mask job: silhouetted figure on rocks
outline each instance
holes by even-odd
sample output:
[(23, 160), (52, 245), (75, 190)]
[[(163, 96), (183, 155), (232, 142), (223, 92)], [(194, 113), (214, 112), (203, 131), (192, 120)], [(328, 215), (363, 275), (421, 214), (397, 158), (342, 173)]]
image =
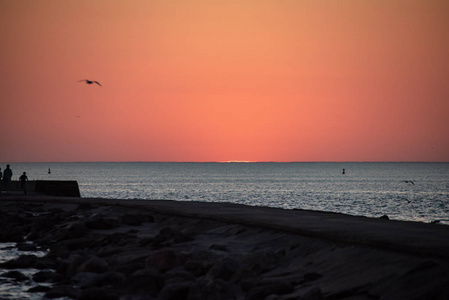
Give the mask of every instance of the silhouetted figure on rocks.
[(10, 170), (10, 166), (9, 163), (6, 167), (6, 168), (3, 173), (3, 180), (4, 186), (6, 191), (9, 191), (9, 187), (12, 179), (12, 175), (13, 175), (11, 168)]
[(23, 173), (20, 177), (19, 179), (21, 184), (21, 187), (24, 192), (25, 196), (27, 194), (26, 181), (28, 181), (28, 176), (27, 178), (26, 172), (23, 172)]

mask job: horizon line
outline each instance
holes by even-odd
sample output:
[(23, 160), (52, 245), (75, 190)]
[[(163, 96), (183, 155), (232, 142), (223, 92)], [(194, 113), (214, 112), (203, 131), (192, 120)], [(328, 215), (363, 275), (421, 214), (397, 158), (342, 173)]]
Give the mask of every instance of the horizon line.
[(380, 161), (324, 161), (326, 160), (320, 161), (257, 161), (231, 160), (229, 161), (22, 161), (0, 162), (0, 163), (4, 164), (21, 163), (449, 163), (449, 161), (394, 161), (392, 160)]

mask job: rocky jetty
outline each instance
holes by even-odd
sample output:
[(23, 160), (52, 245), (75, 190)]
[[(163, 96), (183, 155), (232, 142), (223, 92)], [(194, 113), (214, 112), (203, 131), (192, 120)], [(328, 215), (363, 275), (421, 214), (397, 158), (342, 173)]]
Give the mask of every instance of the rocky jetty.
[(15, 242), (23, 251), (40, 249), (48, 252), (45, 256), (22, 255), (17, 259), (0, 264), (0, 269), (7, 270), (0, 276), (11, 278), (19, 282), (26, 279), (23, 274), (13, 269), (34, 268), (41, 270), (32, 277), (37, 284), (29, 293), (43, 292), (48, 299), (63, 297), (74, 299), (173, 300), (225, 300), (230, 299), (269, 300), (372, 299), (449, 299), (449, 260), (445, 257), (401, 252), (313, 237), (257, 226), (250, 226), (196, 217), (185, 217), (119, 205), (111, 200), (109, 204), (90, 202), (73, 202), (9, 200), (1, 199), (0, 204), (0, 242)]

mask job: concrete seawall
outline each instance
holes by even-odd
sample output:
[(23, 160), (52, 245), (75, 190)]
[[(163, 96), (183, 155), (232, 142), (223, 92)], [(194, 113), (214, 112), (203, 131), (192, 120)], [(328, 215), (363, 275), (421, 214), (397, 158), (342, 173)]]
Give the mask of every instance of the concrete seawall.
[[(79, 188), (77, 181), (66, 181), (44, 180), (38, 180), (34, 181), (27, 181), (27, 193), (35, 193), (47, 195), (67, 197), (80, 197), (80, 193)], [(7, 187), (3, 182), (0, 189), (4, 192), (21, 192), (22, 190), (21, 185), (19, 181), (12, 181)]]

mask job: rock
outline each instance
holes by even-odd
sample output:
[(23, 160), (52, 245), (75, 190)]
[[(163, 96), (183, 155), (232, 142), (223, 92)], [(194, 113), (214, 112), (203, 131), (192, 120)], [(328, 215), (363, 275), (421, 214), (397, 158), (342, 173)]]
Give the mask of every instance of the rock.
[(72, 276), (78, 273), (78, 267), (88, 259), (88, 257), (77, 254), (71, 256), (69, 262), (67, 266), (66, 272), (67, 276)]
[(138, 214), (124, 214), (121, 218), (121, 222), (126, 225), (134, 226), (138, 226), (145, 222), (152, 223), (154, 222), (154, 217), (150, 215)]
[(222, 280), (221, 279), (215, 280), (205, 277), (199, 279), (190, 287), (187, 299), (190, 300), (209, 300), (232, 299), (244, 299), (240, 296), (241, 292), (236, 285)]
[(70, 252), (72, 252), (80, 249), (82, 250), (88, 248), (89, 248), (94, 245), (96, 239), (92, 239), (92, 237), (88, 235), (89, 236), (84, 237), (71, 239), (69, 240), (63, 241), (63, 245), (65, 245), (69, 251)]
[(115, 220), (110, 218), (106, 218), (100, 215), (96, 216), (91, 219), (86, 221), (85, 223), (87, 228), (94, 230), (103, 230), (116, 228), (120, 226), (120, 224)]
[(164, 287), (159, 293), (157, 297), (158, 299), (163, 300), (182, 300), (187, 299), (188, 294), (189, 290), (193, 283), (191, 282), (178, 282), (176, 283), (168, 284), (164, 286)]
[(105, 272), (108, 268), (108, 266), (107, 262), (97, 257), (93, 256), (86, 261), (80, 265), (77, 269), (78, 272), (84, 272), (101, 273)]
[(61, 281), (65, 279), (65, 276), (53, 271), (42, 271), (35, 273), (33, 276), (33, 280), (38, 283), (44, 283), (42, 282), (52, 283)]
[(94, 273), (88, 272), (83, 272), (77, 274), (71, 278), (74, 282), (76, 282), (78, 286), (82, 289), (101, 286), (100, 281), (101, 283), (101, 274)]
[(280, 295), (289, 293), (293, 291), (295, 289), (290, 284), (280, 281), (276, 282), (272, 282), (268, 284), (259, 285), (249, 290), (247, 297), (248, 300), (253, 300), (264, 299), (268, 296), (273, 294), (277, 294)]
[(13, 279), (17, 282), (20, 282), (25, 281), (30, 279), (27, 276), (22, 273), (18, 271), (11, 271), (4, 273), (0, 276)]
[(54, 245), (49, 248), (49, 252), (47, 253), (47, 257), (54, 259), (57, 258), (66, 258), (69, 256), (70, 252), (67, 246), (61, 244), (57, 244), (55, 245)]
[(83, 237), (89, 233), (91, 231), (85, 226), (84, 222), (79, 222), (71, 225), (66, 229), (61, 231), (57, 240), (61, 241), (63, 240), (74, 239)]
[(163, 277), (167, 283), (170, 282), (180, 282), (193, 281), (197, 278), (191, 273), (181, 269), (175, 268), (164, 273)]
[(89, 203), (80, 203), (77, 208), (76, 210), (80, 210), (83, 211), (92, 209), (98, 207)]
[(125, 262), (118, 265), (116, 264), (114, 267), (115, 270), (119, 272), (124, 274), (125, 276), (129, 276), (135, 272), (137, 270), (141, 269), (144, 264), (144, 261), (140, 262)]
[(138, 243), (140, 247), (143, 247), (153, 243), (154, 242), (154, 238), (152, 237), (148, 237), (140, 239)]
[(78, 286), (83, 289), (86, 288), (98, 287), (109, 286), (115, 286), (124, 282), (125, 278), (121, 273), (115, 272), (107, 272), (102, 274), (92, 273), (85, 273), (79, 273), (72, 277), (72, 281), (73, 280), (78, 283)]
[(179, 243), (191, 241), (194, 239), (192, 237), (185, 234), (180, 231), (174, 229), (170, 227), (166, 227), (162, 229), (161, 229), (159, 233), (154, 239), (154, 243), (158, 244), (163, 243), (169, 241), (174, 241), (175, 243)]
[(386, 215), (382, 215), (384, 216), (379, 217), (379, 219), (389, 220), (389, 217)]
[(143, 270), (139, 270), (135, 272), (129, 277), (124, 281), (123, 286), (126, 286), (127, 288), (135, 293), (144, 293), (151, 296), (155, 297), (157, 295), (164, 285), (164, 280), (162, 276), (158, 270), (154, 269), (147, 269)]
[(116, 300), (120, 299), (116, 292), (113, 291), (108, 288), (103, 287), (101, 288), (91, 288), (85, 289), (81, 291), (81, 294), (78, 299), (81, 300)]
[(246, 259), (252, 271), (258, 273), (267, 272), (275, 268), (279, 265), (280, 260), (283, 258), (281, 254), (268, 250), (259, 250), (254, 252), (247, 255)]
[(318, 273), (314, 272), (311, 272), (304, 274), (304, 280), (307, 282), (313, 281), (318, 279), (322, 277), (322, 275)]
[(229, 250), (227, 246), (228, 245), (224, 245), (214, 244), (210, 246), (209, 249), (213, 250), (224, 251), (228, 252)]
[(207, 275), (212, 277), (213, 278), (219, 278), (227, 281), (231, 279), (234, 274), (235, 274), (242, 269), (240, 263), (236, 260), (229, 257), (228, 257), (223, 260), (219, 261), (212, 266), (212, 267), (207, 274)]
[(18, 243), (23, 242), (23, 238), (26, 234), (27, 232), (26, 227), (22, 226), (12, 227), (10, 223), (7, 225), (1, 226), (0, 228), (8, 228), (8, 230), (1, 230), (0, 233), (0, 242), (14, 242)]
[(38, 249), (36, 245), (28, 243), (18, 243), (16, 246), (16, 248), (20, 251), (25, 251), (23, 252), (30, 251), (37, 251), (37, 249)]
[(105, 237), (101, 242), (102, 245), (109, 245), (107, 246), (116, 245), (124, 245), (124, 246), (128, 245), (136, 239), (136, 236), (132, 234), (124, 233), (114, 233)]
[(81, 294), (80, 290), (67, 285), (62, 285), (64, 286), (57, 286), (52, 288), (48, 291), (46, 292), (45, 297), (46, 298), (50, 299), (61, 298), (66, 297), (75, 299), (79, 299), (79, 298)]
[(314, 287), (305, 293), (301, 299), (304, 300), (324, 300), (324, 297), (320, 288), (316, 287)]
[(166, 272), (175, 267), (178, 263), (177, 255), (176, 254), (173, 250), (167, 249), (163, 249), (155, 252), (149, 257), (147, 258), (145, 262), (145, 266), (147, 269), (150, 268), (155, 268), (162, 273)]
[(125, 276), (122, 274), (118, 272), (107, 272), (103, 274), (102, 273), (101, 283), (102, 285), (107, 286), (115, 286), (124, 282), (125, 280)]

